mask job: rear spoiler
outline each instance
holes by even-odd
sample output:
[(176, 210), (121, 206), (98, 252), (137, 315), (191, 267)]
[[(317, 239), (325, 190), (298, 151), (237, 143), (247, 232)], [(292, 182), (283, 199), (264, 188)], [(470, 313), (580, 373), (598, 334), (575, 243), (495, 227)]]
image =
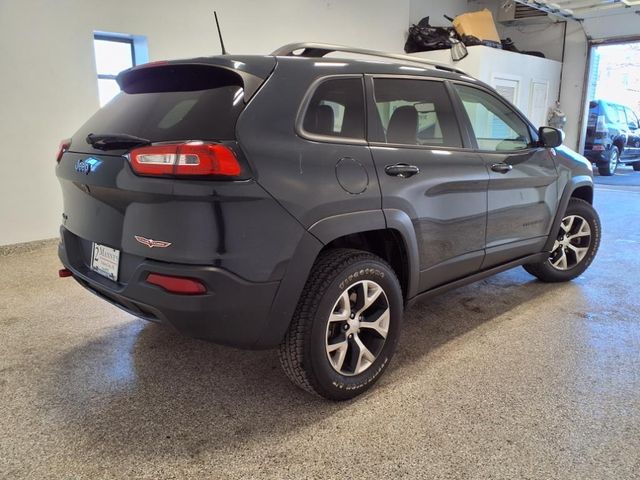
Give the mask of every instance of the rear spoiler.
[(118, 84), (125, 93), (145, 93), (169, 91), (189, 91), (207, 89), (227, 85), (242, 85), (244, 92), (244, 100), (246, 104), (272, 72), (276, 64), (274, 57), (268, 56), (251, 56), (230, 58), (226, 57), (205, 57), (186, 60), (152, 62), (133, 67), (118, 74), (116, 78)]

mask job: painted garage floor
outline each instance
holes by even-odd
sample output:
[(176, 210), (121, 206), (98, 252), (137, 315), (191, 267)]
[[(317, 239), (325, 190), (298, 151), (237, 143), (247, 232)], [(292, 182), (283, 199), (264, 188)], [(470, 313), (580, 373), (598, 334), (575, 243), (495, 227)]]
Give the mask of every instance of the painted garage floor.
[(293, 387), (280, 371), (276, 351), (244, 352), (178, 336), (167, 328), (142, 322), (89, 295), (70, 279), (58, 279), (55, 246), (50, 244), (0, 259), (0, 478), (154, 478), (528, 478), (631, 479), (640, 477), (640, 209), (640, 188), (598, 187), (596, 204), (603, 220), (603, 244), (594, 265), (581, 277), (570, 284), (548, 285), (536, 281), (519, 268), (415, 306), (406, 315), (403, 337), (393, 364), (375, 388), (355, 401), (336, 404), (317, 399)]

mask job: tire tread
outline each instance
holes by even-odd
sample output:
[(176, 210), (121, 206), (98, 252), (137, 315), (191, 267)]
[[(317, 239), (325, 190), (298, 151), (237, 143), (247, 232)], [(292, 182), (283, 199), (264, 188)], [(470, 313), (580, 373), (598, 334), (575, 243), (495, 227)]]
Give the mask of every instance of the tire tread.
[(326, 251), (321, 253), (313, 267), (306, 282), (296, 308), (288, 331), (279, 347), (278, 354), (281, 365), (286, 375), (294, 384), (307, 391), (318, 396), (323, 396), (318, 385), (314, 381), (313, 376), (305, 369), (304, 360), (306, 345), (307, 332), (311, 328), (314, 316), (325, 293), (334, 279), (336, 272), (344, 270), (354, 263), (366, 260), (374, 260), (383, 263), (391, 269), (386, 262), (371, 253), (354, 249), (339, 248)]
[(569, 281), (583, 273), (588, 268), (596, 254), (600, 243), (601, 227), (599, 218), (592, 205), (588, 202), (579, 198), (573, 197), (570, 200), (564, 215), (572, 211), (576, 208), (587, 208), (592, 212), (596, 228), (592, 235), (592, 242), (595, 242), (595, 248), (590, 254), (590, 258), (574, 272), (569, 274), (572, 270), (562, 272), (555, 269), (550, 265), (548, 259), (543, 262), (532, 264), (526, 264), (522, 266), (527, 272), (544, 282), (548, 282), (552, 283)]

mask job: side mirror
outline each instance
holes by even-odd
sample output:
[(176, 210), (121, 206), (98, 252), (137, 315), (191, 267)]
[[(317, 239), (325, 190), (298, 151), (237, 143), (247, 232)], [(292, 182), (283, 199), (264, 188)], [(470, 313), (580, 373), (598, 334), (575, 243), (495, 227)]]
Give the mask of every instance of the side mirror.
[(539, 141), (540, 145), (546, 148), (553, 148), (558, 147), (563, 144), (564, 138), (564, 132), (560, 130), (553, 127), (545, 126), (541, 126), (538, 131), (539, 137)]
[(638, 129), (638, 125), (634, 122), (630, 122), (628, 125), (629, 129), (634, 131)]

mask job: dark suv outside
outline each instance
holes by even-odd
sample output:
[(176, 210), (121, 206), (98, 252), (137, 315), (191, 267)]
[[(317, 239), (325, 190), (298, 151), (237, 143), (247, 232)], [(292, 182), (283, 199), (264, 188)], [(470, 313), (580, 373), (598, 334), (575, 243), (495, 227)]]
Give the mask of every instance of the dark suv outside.
[[(562, 146), (562, 132), (545, 126), (536, 131), (529, 121), (490, 87), (454, 69), (412, 57), (320, 44), (293, 44), (266, 56), (221, 56), (145, 64), (123, 72), (117, 77), (123, 92), (100, 110), (60, 149), (56, 171), (64, 197), (59, 255), (64, 267), (60, 276), (72, 275), (83, 287), (138, 317), (171, 325), (188, 335), (242, 348), (278, 348), (282, 365), (292, 382), (309, 391), (333, 400), (352, 398), (369, 388), (389, 365), (401, 331), (403, 312), (412, 302), (520, 265), (544, 282), (568, 281), (580, 275), (592, 262), (600, 241), (600, 222), (593, 206), (592, 166), (581, 156)], [(377, 61), (322, 57), (334, 51), (373, 55)]]
[(602, 100), (594, 100), (590, 102), (584, 155), (597, 166), (599, 174), (605, 176), (610, 176), (615, 174), (617, 168), (620, 163), (631, 164), (635, 171), (640, 171), (640, 118), (631, 108), (615, 103)]

